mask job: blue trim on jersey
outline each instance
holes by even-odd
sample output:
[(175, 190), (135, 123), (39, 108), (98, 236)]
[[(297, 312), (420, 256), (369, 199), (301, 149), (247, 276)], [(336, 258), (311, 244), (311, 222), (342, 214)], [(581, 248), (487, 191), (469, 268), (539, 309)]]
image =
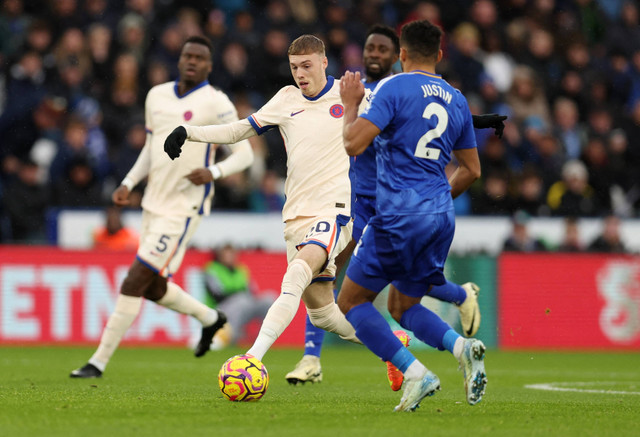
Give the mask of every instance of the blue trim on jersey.
[(321, 90), (319, 94), (313, 97), (309, 97), (303, 94), (304, 98), (310, 101), (315, 101), (317, 100), (327, 93), (333, 86), (335, 80), (334, 77), (329, 75), (328, 77), (327, 75), (327, 83), (323, 89)]
[(152, 271), (157, 274), (159, 274), (159, 270), (153, 266), (148, 262), (144, 260), (138, 255), (137, 254), (135, 258), (139, 261), (139, 262)]
[[(213, 182), (208, 182), (205, 186), (203, 198), (198, 212), (199, 216), (204, 214), (204, 205), (207, 198), (212, 189)], [(208, 163), (210, 162), (211, 152), (211, 143), (207, 143), (207, 148), (206, 150), (204, 166), (208, 168)]]
[(247, 118), (247, 119), (259, 136), (260, 135), (261, 135), (269, 130), (277, 127), (277, 125), (267, 125), (263, 127), (260, 127), (256, 121), (254, 120), (252, 116), (251, 116)]
[(177, 97), (181, 99), (187, 96), (193, 92), (205, 86), (209, 85), (209, 83), (208, 79), (206, 79), (192, 89), (188, 91), (183, 95), (181, 96), (179, 93), (179, 89), (178, 85), (179, 81), (177, 80), (175, 81), (174, 86), (174, 92), (176, 96)]
[(151, 134), (153, 134), (153, 131), (150, 129), (145, 127), (145, 129), (146, 133)]
[(312, 284), (316, 282), (330, 282), (335, 280), (336, 279), (335, 276), (330, 277), (326, 277), (326, 276), (324, 277), (317, 277), (313, 279), (312, 280), (310, 284)]

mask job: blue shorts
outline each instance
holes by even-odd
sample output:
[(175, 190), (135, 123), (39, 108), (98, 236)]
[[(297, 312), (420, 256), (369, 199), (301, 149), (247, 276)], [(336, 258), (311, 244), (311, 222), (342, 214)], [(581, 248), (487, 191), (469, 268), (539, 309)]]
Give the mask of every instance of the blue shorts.
[(353, 204), (352, 213), (354, 216), (353, 232), (352, 236), (354, 241), (358, 241), (361, 237), (362, 233), (370, 218), (374, 216), (376, 211), (375, 207), (376, 205), (376, 201), (375, 197), (356, 195), (356, 200)]
[(455, 216), (452, 208), (450, 211), (432, 214), (420, 214), (396, 216), (374, 216), (369, 222), (351, 260), (346, 273), (349, 278), (359, 285), (378, 293), (390, 283), (404, 294), (413, 297), (420, 297), (425, 295), (431, 285), (440, 285), (445, 283), (444, 266), (455, 231)]

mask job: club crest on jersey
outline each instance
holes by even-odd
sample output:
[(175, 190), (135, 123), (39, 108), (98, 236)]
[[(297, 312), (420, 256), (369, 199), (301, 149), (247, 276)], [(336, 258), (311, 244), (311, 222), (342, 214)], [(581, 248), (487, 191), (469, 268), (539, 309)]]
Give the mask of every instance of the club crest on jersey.
[(183, 115), (184, 120), (187, 121), (192, 120), (190, 119), (194, 116), (193, 115), (192, 111), (186, 111)]
[(331, 106), (329, 111), (331, 116), (335, 118), (341, 118), (343, 115), (344, 111), (344, 107), (340, 104), (335, 104)]

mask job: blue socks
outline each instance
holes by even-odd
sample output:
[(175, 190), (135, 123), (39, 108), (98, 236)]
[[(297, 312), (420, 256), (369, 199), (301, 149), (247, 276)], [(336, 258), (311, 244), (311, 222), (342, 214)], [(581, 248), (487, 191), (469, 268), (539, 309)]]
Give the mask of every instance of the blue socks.
[(356, 336), (374, 353), (384, 361), (391, 361), (403, 373), (416, 358), (403, 346), (401, 342), (393, 333), (388, 323), (373, 305), (372, 303), (368, 302), (354, 307), (345, 315), (347, 319), (356, 330)]
[(317, 327), (312, 324), (308, 315), (307, 314), (305, 325), (305, 334), (304, 355), (311, 355), (315, 356), (320, 357), (321, 352), (324, 338), (325, 334), (325, 330)]
[(453, 303), (459, 305), (465, 300), (467, 295), (465, 291), (460, 285), (453, 283), (447, 280), (446, 283), (442, 285), (434, 285), (431, 289), (427, 295), (441, 301)]
[(436, 314), (420, 304), (416, 304), (407, 310), (403, 315), (400, 321), (401, 326), (413, 332), (417, 338), (430, 346), (440, 350), (448, 350), (453, 353), (453, 344), (460, 335), (456, 333), (453, 329)]

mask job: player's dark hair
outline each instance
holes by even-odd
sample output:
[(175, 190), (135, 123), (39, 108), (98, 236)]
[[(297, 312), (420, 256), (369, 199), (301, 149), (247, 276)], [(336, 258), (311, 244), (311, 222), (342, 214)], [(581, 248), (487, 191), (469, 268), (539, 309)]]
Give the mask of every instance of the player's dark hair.
[(305, 34), (295, 39), (290, 45), (288, 51), (287, 55), (304, 55), (308, 54), (317, 53), (323, 56), (325, 55), (325, 46), (322, 40), (315, 36), (309, 34)]
[(395, 52), (398, 55), (400, 47), (399, 38), (396, 31), (392, 28), (386, 25), (380, 24), (376, 24), (369, 28), (366, 35), (366, 39), (373, 34), (379, 34), (388, 37), (392, 42), (394, 46)]
[(400, 45), (407, 50), (408, 54), (411, 58), (421, 58), (425, 60), (436, 60), (440, 49), (442, 34), (442, 30), (437, 26), (426, 20), (418, 20), (406, 24), (401, 28)]
[(183, 45), (183, 49), (187, 43), (191, 43), (200, 44), (206, 46), (209, 50), (212, 59), (213, 57), (213, 46), (210, 40), (206, 37), (198, 35), (193, 35), (186, 39)]

